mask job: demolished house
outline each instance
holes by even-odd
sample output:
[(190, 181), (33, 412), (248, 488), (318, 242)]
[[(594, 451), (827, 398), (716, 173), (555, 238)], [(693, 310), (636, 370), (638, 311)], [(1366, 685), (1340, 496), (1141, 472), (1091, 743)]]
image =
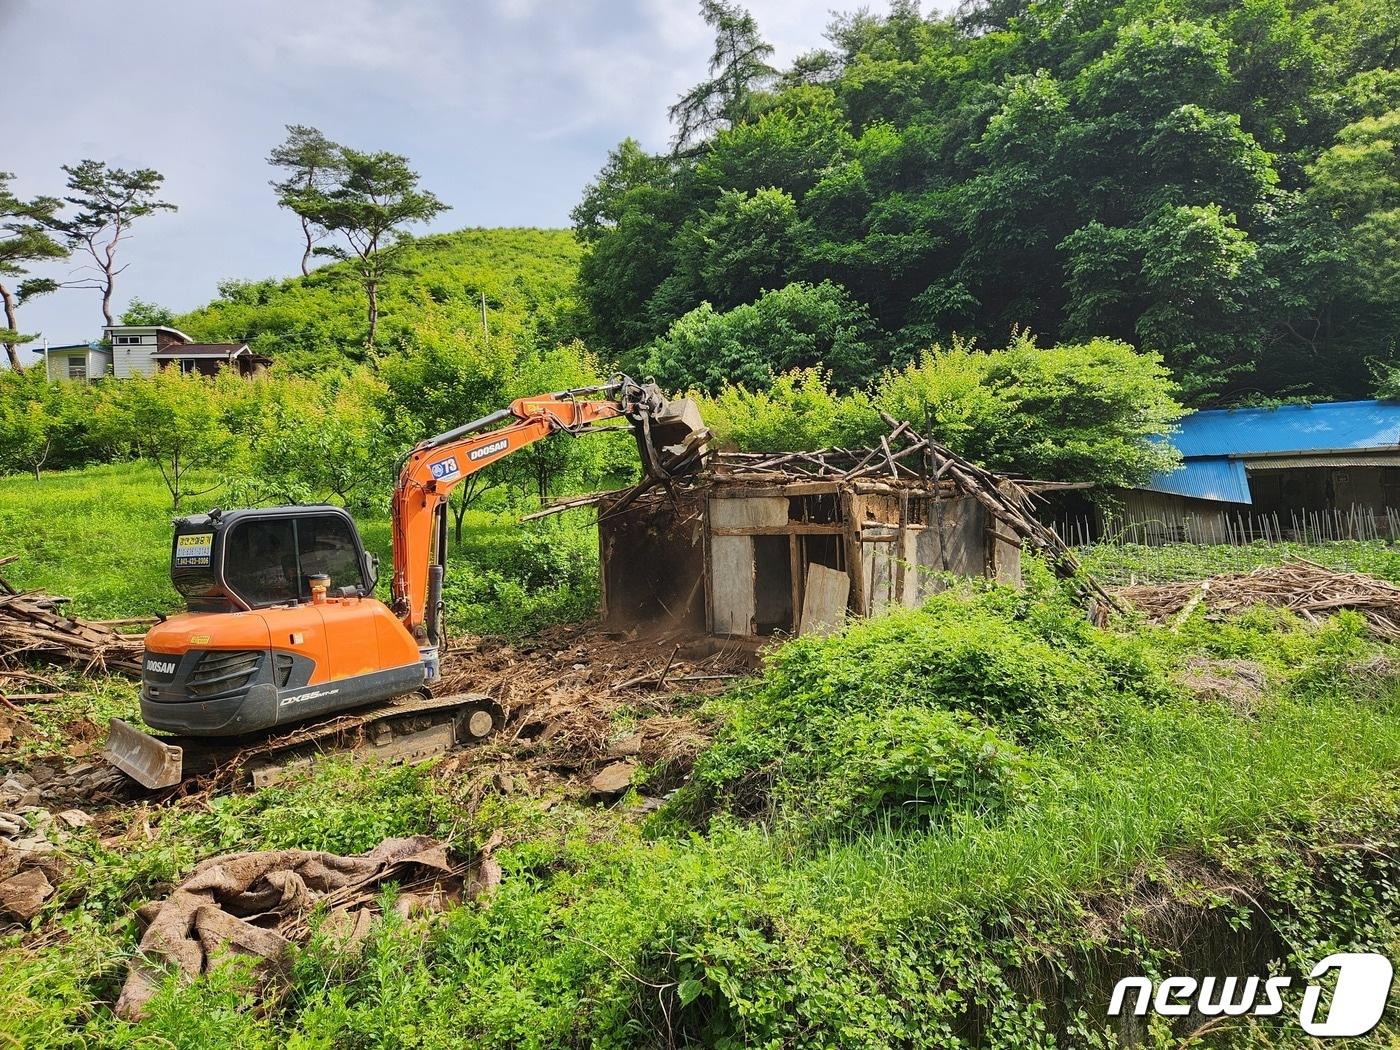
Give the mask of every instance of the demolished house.
[(830, 631), (851, 616), (871, 616), (899, 606), (915, 607), (947, 585), (948, 576), (984, 577), (1019, 585), (1022, 548), (1044, 551), (1065, 576), (1079, 571), (1071, 553), (1032, 515), (1030, 490), (1025, 484), (991, 474), (898, 423), (878, 448), (858, 450), (834, 449), (776, 455), (723, 452), (710, 454), (702, 471), (668, 487), (648, 482), (637, 488), (597, 496), (603, 621), (610, 630), (625, 631), (640, 625), (759, 642), (772, 638)]

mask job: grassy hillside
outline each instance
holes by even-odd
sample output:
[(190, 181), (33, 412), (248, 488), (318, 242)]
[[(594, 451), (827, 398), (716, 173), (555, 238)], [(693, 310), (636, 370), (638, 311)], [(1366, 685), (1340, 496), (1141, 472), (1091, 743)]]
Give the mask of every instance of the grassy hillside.
[[(144, 463), (121, 462), (47, 474), (37, 481), (26, 475), (0, 476), (0, 556), (19, 555), (19, 560), (0, 570), (13, 586), (69, 596), (73, 613), (91, 618), (117, 618), (176, 612), (182, 605), (169, 580), (172, 514), (167, 493), (154, 467)], [(450, 629), (456, 632), (513, 634), (551, 622), (589, 616), (597, 606), (596, 531), (582, 517), (518, 526), (516, 510), (498, 503), (490, 509), (468, 511), (463, 543), (451, 545), (445, 595)], [(381, 559), (381, 591), (387, 593), (391, 552), (388, 513), (360, 515), (359, 526), (366, 547)], [(214, 488), (183, 513), (191, 513), (229, 502), (222, 488)]]
[[(483, 294), (493, 337), (527, 335), (555, 342), (572, 338), (577, 328), (577, 307), (572, 294), (580, 248), (568, 230), (518, 229), (472, 229), (414, 240), (403, 254), (399, 271), (387, 278), (380, 290), (381, 315), (379, 345), (385, 349), (460, 332), (480, 332)], [(256, 350), (303, 371), (363, 356), (366, 327), (363, 289), (347, 264), (333, 264), (314, 271), (310, 276), (276, 280), (224, 282), (215, 302), (177, 318), (176, 325), (200, 341), (245, 340)]]

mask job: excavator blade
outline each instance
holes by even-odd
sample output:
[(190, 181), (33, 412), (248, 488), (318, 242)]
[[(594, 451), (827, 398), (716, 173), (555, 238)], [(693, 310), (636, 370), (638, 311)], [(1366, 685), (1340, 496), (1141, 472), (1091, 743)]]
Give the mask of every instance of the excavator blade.
[(166, 788), (179, 783), (183, 774), (183, 750), (181, 746), (166, 743), (136, 728), (120, 718), (112, 717), (109, 723), (109, 733), (103, 754), (109, 763), (148, 789)]

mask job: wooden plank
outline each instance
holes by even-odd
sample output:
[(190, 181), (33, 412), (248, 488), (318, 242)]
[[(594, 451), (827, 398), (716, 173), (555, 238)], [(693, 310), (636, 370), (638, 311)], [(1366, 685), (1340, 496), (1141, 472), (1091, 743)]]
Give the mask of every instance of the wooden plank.
[(789, 519), (789, 506), (786, 497), (725, 498), (713, 494), (710, 501), (710, 525), (713, 533), (719, 534), (728, 529), (746, 529), (756, 527), (776, 527), (787, 526)]
[(810, 564), (807, 569), (805, 589), (799, 635), (823, 635), (831, 633), (845, 623), (852, 581), (848, 574), (820, 564)]
[(911, 570), (907, 531), (909, 503), (907, 491), (901, 491), (898, 500), (898, 527), (899, 563), (894, 566), (893, 570), (896, 575), (893, 603), (897, 605), (905, 604), (906, 588), (906, 577)]
[(843, 543), (847, 570), (853, 582), (853, 607), (859, 615), (866, 615), (867, 609), (864, 582), (865, 563), (862, 555), (860, 526), (854, 515), (854, 494), (844, 487), (839, 496), (840, 516), (847, 527), (843, 537)]
[(752, 634), (755, 609), (753, 540), (749, 537), (711, 536), (711, 581), (713, 616), (713, 632), (718, 635), (734, 635), (747, 636)]
[(712, 529), (712, 535), (717, 536), (802, 535), (842, 534), (846, 528), (840, 523), (786, 522), (780, 525), (762, 525), (731, 527), (716, 527)]
[(789, 537), (790, 600), (795, 629), (800, 626), (800, 617), (804, 599), (804, 578), (802, 570), (805, 542), (801, 537), (794, 535)]

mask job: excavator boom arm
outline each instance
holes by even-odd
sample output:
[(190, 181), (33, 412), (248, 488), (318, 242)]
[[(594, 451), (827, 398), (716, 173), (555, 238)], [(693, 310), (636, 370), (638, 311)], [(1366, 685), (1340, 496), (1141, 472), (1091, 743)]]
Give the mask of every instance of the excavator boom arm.
[(420, 443), (403, 459), (393, 497), (393, 610), (424, 648), (438, 646), (439, 617), (437, 613), (445, 555), (446, 526), (445, 503), (454, 488), (473, 474), (559, 431), (575, 432), (588, 425), (624, 415), (633, 407), (626, 399), (637, 386), (626, 380), (602, 386), (517, 399), (507, 408)]

